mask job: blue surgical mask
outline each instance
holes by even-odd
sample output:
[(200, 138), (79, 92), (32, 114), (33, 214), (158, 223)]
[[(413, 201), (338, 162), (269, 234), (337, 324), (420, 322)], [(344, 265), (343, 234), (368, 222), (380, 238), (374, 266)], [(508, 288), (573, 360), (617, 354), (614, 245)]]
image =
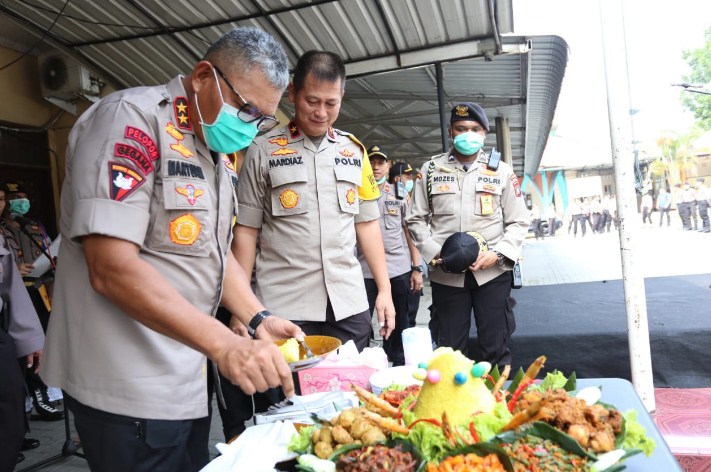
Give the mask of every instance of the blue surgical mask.
[(405, 190), (409, 193), (412, 192), (412, 191), (414, 187), (414, 181), (410, 180), (405, 182), (404, 181), (404, 186)]
[(27, 214), (30, 208), (30, 201), (26, 198), (15, 199), (10, 201), (9, 206), (10, 212), (16, 214), (23, 215)]
[(456, 150), (463, 155), (470, 156), (477, 153), (483, 146), (484, 142), (484, 138), (481, 134), (470, 131), (454, 136), (453, 143)]
[(257, 134), (258, 130), (255, 123), (247, 123), (241, 120), (238, 116), (238, 110), (234, 107), (225, 103), (217, 77), (216, 72), (213, 67), (213, 71), (222, 103), (221, 109), (213, 123), (207, 125), (203, 120), (197, 98), (197, 92), (195, 95), (195, 102), (207, 147), (219, 153), (223, 153), (228, 154), (246, 148), (250, 145)]
[(376, 181), (378, 185), (381, 185), (385, 183), (387, 179), (387, 176), (386, 178), (385, 176), (380, 179)]

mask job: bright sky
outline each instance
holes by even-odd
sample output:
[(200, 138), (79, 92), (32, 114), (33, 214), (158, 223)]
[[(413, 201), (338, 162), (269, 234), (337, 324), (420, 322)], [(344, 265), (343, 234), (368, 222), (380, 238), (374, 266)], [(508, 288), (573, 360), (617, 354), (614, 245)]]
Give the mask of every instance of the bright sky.
[[(669, 84), (682, 82), (689, 69), (682, 57), (682, 50), (701, 48), (704, 43), (704, 31), (711, 26), (711, 0), (623, 0), (626, 29), (631, 108), (640, 110), (634, 117), (635, 138), (643, 143), (642, 147), (653, 146), (660, 132), (670, 129), (684, 134), (694, 123), (693, 115), (684, 109), (679, 99), (682, 89)], [(571, 145), (588, 148), (589, 154), (607, 154), (600, 160), (611, 162), (610, 154), (604, 66), (598, 0), (513, 0), (514, 22), (514, 33), (518, 35), (559, 35), (569, 44), (569, 60), (555, 117), (556, 135)], [(556, 156), (549, 155), (556, 146), (549, 146), (544, 155), (544, 164)]]

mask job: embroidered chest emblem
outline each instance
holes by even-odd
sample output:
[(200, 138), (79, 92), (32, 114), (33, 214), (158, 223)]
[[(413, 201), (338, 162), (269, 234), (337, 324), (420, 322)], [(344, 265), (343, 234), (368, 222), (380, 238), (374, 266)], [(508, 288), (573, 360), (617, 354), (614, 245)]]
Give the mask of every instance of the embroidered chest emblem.
[(268, 140), (269, 143), (278, 145), (279, 146), (286, 146), (288, 142), (287, 138), (282, 136), (283, 137), (278, 137)]
[(298, 203), (299, 195), (294, 191), (290, 189), (286, 189), (279, 195), (279, 200), (283, 208), (288, 209), (295, 208)]
[(170, 145), (170, 149), (174, 150), (186, 158), (190, 158), (193, 157), (193, 153), (182, 143), (184, 136), (175, 126), (172, 122), (168, 122), (165, 127), (166, 132), (173, 138), (176, 140), (176, 143)]
[(206, 192), (197, 188), (193, 184), (189, 184), (184, 187), (176, 187), (176, 192), (186, 197), (187, 200), (190, 205), (193, 205), (198, 201), (196, 200)]

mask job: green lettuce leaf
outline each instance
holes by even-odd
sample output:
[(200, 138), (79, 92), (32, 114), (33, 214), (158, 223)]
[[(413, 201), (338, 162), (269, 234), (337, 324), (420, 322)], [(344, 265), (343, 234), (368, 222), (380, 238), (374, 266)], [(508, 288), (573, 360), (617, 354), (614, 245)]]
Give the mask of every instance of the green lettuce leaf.
[(645, 455), (649, 457), (653, 452), (656, 446), (655, 441), (646, 435), (646, 429), (637, 421), (637, 410), (631, 409), (623, 413), (623, 416), (625, 420), (625, 435), (621, 447), (625, 449), (641, 449)]
[(288, 450), (291, 452), (295, 452), (299, 454), (303, 454), (312, 453), (312, 448), (311, 437), (314, 430), (317, 426), (305, 426), (295, 435), (292, 436), (288, 445)]

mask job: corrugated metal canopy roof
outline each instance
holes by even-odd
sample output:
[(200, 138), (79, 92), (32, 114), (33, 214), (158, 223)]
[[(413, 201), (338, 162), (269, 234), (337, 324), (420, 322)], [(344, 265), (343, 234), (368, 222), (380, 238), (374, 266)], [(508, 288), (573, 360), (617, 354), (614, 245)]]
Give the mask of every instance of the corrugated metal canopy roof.
[[(349, 79), (337, 127), (353, 132), (367, 145), (378, 144), (388, 148), (392, 158), (419, 162), (442, 149), (435, 62), (441, 63), (444, 107), (448, 112), (456, 101), (476, 101), (483, 105), (495, 132), (495, 117), (508, 119), (515, 171), (535, 174), (547, 140), (567, 60), (567, 45), (560, 37), (520, 37), (501, 34), (513, 31), (511, 0), (310, 0), (175, 0), (168, 2), (133, 0), (76, 1), (64, 0), (5, 0), (0, 3), (0, 13), (82, 63), (101, 78), (119, 88), (163, 83), (178, 73), (188, 73), (213, 40), (234, 26), (253, 25), (268, 31), (285, 45), (292, 67), (302, 53), (313, 48), (338, 52), (346, 61)], [(281, 106), (289, 113), (293, 110), (285, 96)], [(5, 44), (22, 40), (5, 36)], [(496, 137), (491, 133), (487, 145), (495, 144)]]

